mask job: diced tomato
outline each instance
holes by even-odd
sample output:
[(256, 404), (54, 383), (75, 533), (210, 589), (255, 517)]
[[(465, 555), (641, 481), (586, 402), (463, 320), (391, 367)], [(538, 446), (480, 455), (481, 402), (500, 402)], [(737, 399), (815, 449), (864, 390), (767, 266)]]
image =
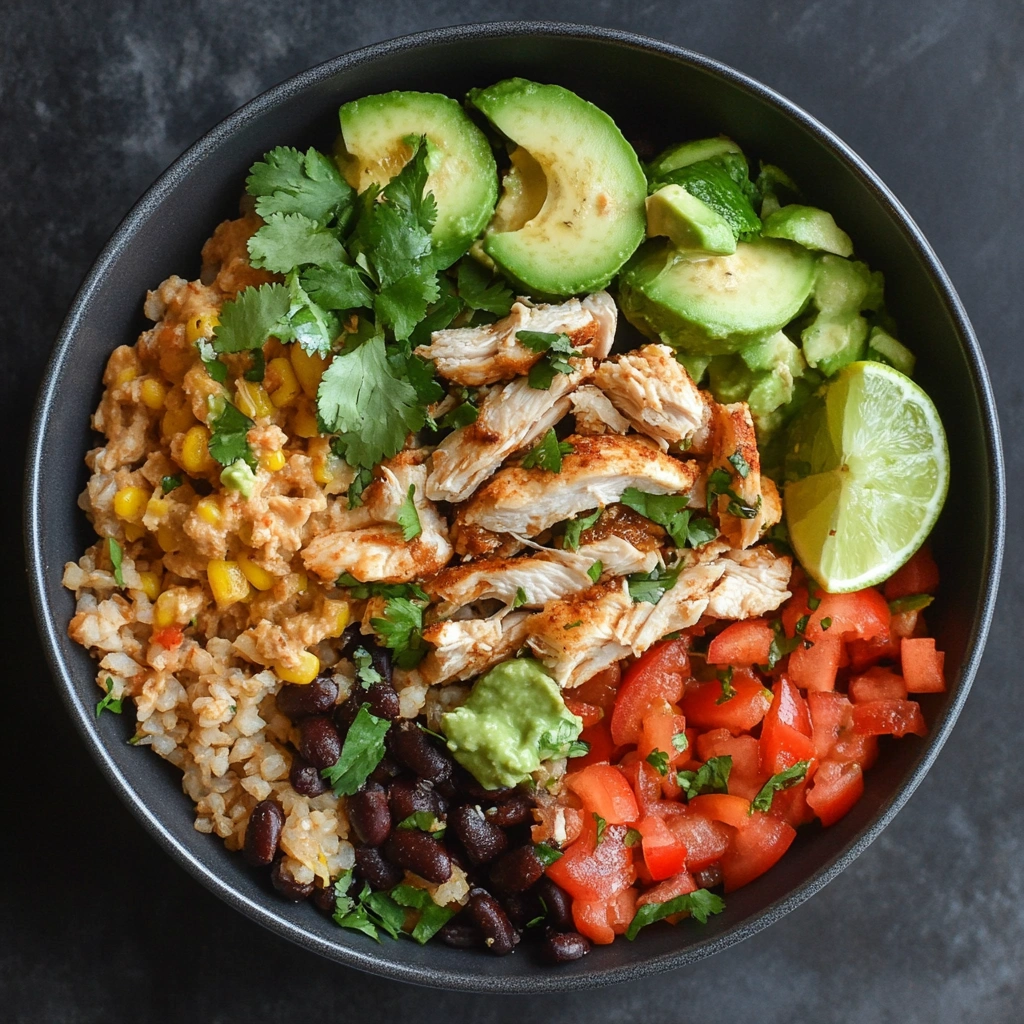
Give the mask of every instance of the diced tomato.
[(816, 757), (823, 759), (829, 757), (836, 743), (842, 734), (851, 731), (853, 726), (852, 705), (849, 699), (844, 695), (832, 692), (813, 692), (808, 694), (807, 700), (812, 727), (812, 739), (814, 744)]
[(643, 717), (655, 701), (664, 700), (671, 704), (678, 703), (683, 692), (685, 681), (689, 676), (688, 637), (660, 643), (648, 650), (626, 673), (620, 687), (611, 718), (611, 733), (615, 744), (639, 743)]
[(636, 903), (637, 907), (650, 903), (663, 903), (682, 895), (686, 895), (695, 891), (698, 887), (694, 878), (689, 872), (684, 871), (662, 882), (640, 895)]
[(864, 790), (863, 773), (860, 765), (855, 763), (842, 764), (831, 760), (826, 760), (820, 764), (806, 796), (807, 805), (826, 827), (832, 825), (846, 814), (862, 795)]
[(585, 727), (578, 738), (589, 745), (590, 749), (588, 753), (580, 758), (571, 759), (573, 769), (581, 768), (598, 763), (609, 763), (616, 749), (612, 739), (608, 719), (604, 718), (593, 725)]
[[(888, 604), (880, 592), (872, 588), (845, 594), (815, 593), (821, 603), (812, 611), (807, 604), (807, 590), (798, 588), (783, 609), (782, 620), (789, 637), (797, 635), (796, 627), (802, 617), (807, 616), (807, 624), (802, 635), (811, 640), (829, 634), (841, 636), (843, 640), (866, 639), (887, 635), (890, 618)], [(822, 627), (822, 620), (827, 620), (827, 629)]]
[(828, 691), (833, 690), (843, 648), (840, 636), (827, 633), (814, 640), (808, 648), (802, 643), (790, 653), (787, 670), (788, 677), (799, 687), (809, 691)]
[[(898, 660), (900, 652), (900, 639), (891, 633), (887, 638), (875, 638), (868, 640), (852, 640), (845, 645), (849, 656), (852, 669), (856, 672), (860, 672), (882, 660)], [(890, 631), (895, 623), (901, 616), (892, 616)]]
[(624, 843), (627, 825), (606, 825), (600, 844), (596, 843), (596, 825), (592, 816), (588, 815), (583, 818), (583, 828), (579, 837), (564, 851), (563, 856), (547, 867), (546, 873), (573, 898), (588, 901), (607, 899), (631, 885), (635, 877), (632, 848), (626, 847)]
[(624, 767), (620, 762), (620, 769), (632, 787), (635, 795), (638, 809), (638, 817), (642, 818), (654, 812), (653, 808), (660, 801), (662, 793), (661, 786), (661, 777), (655, 769), (644, 761), (638, 759)]
[(594, 764), (565, 776), (565, 785), (581, 799), (585, 810), (601, 817), (610, 825), (635, 822), (639, 816), (637, 802), (630, 784), (619, 769), (607, 764)]
[(934, 593), (939, 583), (939, 571), (929, 549), (925, 545), (884, 584), (885, 599), (892, 601), (902, 597), (925, 593)]
[(653, 880), (660, 881), (678, 874), (684, 867), (687, 857), (687, 850), (682, 842), (660, 816), (651, 815), (640, 820), (636, 826), (642, 837), (642, 849), (644, 862)]
[(856, 763), (866, 770), (874, 764), (878, 755), (878, 740), (876, 736), (859, 734), (851, 730), (840, 738), (833, 748), (831, 754), (831, 759), (843, 764)]
[(728, 782), (729, 792), (751, 800), (762, 787), (767, 778), (760, 773), (759, 764), (759, 746), (757, 738), (747, 735), (734, 737), (725, 728), (701, 734), (697, 741), (697, 752), (701, 759), (705, 761), (713, 757), (728, 756), (732, 758), (732, 766)]
[(639, 756), (645, 760), (651, 755), (666, 754), (665, 767), (675, 766), (688, 758), (688, 744), (684, 744), (682, 750), (677, 749), (675, 737), (681, 733), (685, 738), (685, 720), (676, 708), (663, 701), (654, 703), (643, 718), (638, 749)]
[(618, 694), (621, 681), (621, 670), (618, 663), (614, 663), (606, 669), (589, 679), (584, 683), (572, 690), (573, 699), (598, 707), (610, 714)]
[(734, 670), (731, 682), (735, 695), (719, 703), (723, 695), (721, 683), (717, 680), (698, 682), (692, 681), (687, 684), (681, 705), (688, 724), (702, 730), (726, 728), (736, 735), (754, 728), (763, 718), (771, 703), (763, 682), (749, 669), (741, 668)]
[(911, 693), (923, 693), (944, 692), (946, 688), (944, 673), (944, 653), (936, 650), (934, 638), (906, 638), (901, 640), (901, 660), (907, 691)]
[(854, 732), (871, 736), (886, 735), (902, 736), (911, 733), (924, 737), (928, 732), (918, 702), (905, 700), (878, 700), (856, 705), (853, 709)]
[(686, 814), (666, 819), (666, 823), (687, 849), (687, 870), (692, 871), (702, 870), (719, 861), (726, 851), (733, 832), (731, 827), (687, 810)]
[(905, 700), (907, 696), (907, 687), (902, 677), (888, 669), (880, 667), (872, 667), (862, 674), (851, 679), (847, 690), (853, 702), (859, 704), (879, 700)]
[(769, 650), (774, 634), (768, 623), (762, 619), (749, 619), (732, 623), (711, 641), (707, 654), (707, 663), (715, 665), (747, 666), (767, 663), (769, 656)]
[(157, 631), (152, 634), (152, 641), (169, 651), (177, 649), (181, 644), (184, 638), (182, 629), (177, 626), (168, 626)]
[(751, 807), (750, 801), (736, 795), (715, 793), (698, 796), (689, 801), (688, 808), (692, 812), (737, 828), (743, 827), (746, 823)]
[[(557, 832), (559, 836), (558, 842), (573, 843), (582, 832), (583, 822), (583, 812), (577, 808), (552, 804), (534, 807), (533, 813), (537, 823), (531, 827), (531, 838), (534, 843), (550, 842), (554, 840)], [(564, 828), (564, 841), (560, 835)]]
[(725, 891), (731, 892), (750, 882), (772, 867), (782, 856), (789, 847), (796, 835), (796, 830), (781, 819), (762, 813), (755, 813), (749, 817), (743, 827), (737, 830), (721, 860)]
[(816, 774), (817, 764), (812, 762), (808, 770), (808, 776), (798, 784), (774, 793), (769, 813), (795, 828), (808, 823), (814, 819), (814, 813), (808, 805), (807, 799), (811, 778)]
[(626, 888), (609, 899), (592, 901), (574, 900), (572, 907), (573, 920), (577, 930), (596, 944), (611, 944), (616, 935), (625, 933), (635, 915), (637, 902), (637, 891), (632, 888)]
[(576, 715), (582, 719), (584, 727), (595, 725), (604, 718), (604, 712), (602, 708), (573, 698), (566, 697), (564, 700), (566, 707), (572, 714)]
[(806, 702), (797, 689), (785, 676), (773, 685), (774, 699), (763, 721), (760, 739), (760, 772), (770, 776), (782, 771), (800, 761), (815, 757), (815, 746), (811, 736), (811, 722)]

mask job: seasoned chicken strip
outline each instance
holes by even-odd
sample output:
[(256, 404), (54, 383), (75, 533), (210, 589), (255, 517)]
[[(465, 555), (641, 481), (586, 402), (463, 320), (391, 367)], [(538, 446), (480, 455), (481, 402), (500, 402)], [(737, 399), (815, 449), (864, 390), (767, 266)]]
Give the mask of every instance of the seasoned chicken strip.
[(590, 359), (573, 359), (574, 371), (569, 374), (556, 374), (548, 390), (531, 388), (526, 378), (519, 378), (506, 385), (492, 389), (482, 403), (476, 421), (454, 431), (443, 440), (433, 454), (431, 471), (426, 482), (426, 496), (434, 501), (460, 502), (465, 500), (492, 475), (510, 454), (532, 443), (563, 418), (570, 406), (569, 394), (594, 370)]
[(721, 532), (734, 548), (748, 548), (781, 518), (781, 502), (774, 484), (769, 479), (761, 477), (759, 455), (753, 423), (748, 406), (742, 402), (729, 405), (715, 405), (713, 413), (713, 452), (711, 471), (724, 470), (730, 477), (728, 488), (738, 496), (738, 501), (727, 494), (718, 494), (717, 505)]
[(514, 655), (526, 640), (532, 615), (524, 612), (513, 612), (506, 615), (493, 616), (489, 618), (439, 622), (424, 630), (424, 639), (435, 647), (426, 656), (419, 668), (421, 678), (429, 685), (465, 680), (481, 674), (500, 662)]
[(533, 537), (556, 523), (593, 508), (615, 502), (630, 486), (652, 494), (687, 494), (699, 476), (696, 463), (680, 461), (662, 453), (644, 439), (614, 435), (594, 436), (573, 435), (567, 439), (574, 450), (562, 459), (561, 473), (555, 474), (541, 468), (510, 467), (502, 470), (459, 511), (458, 523), (494, 532)]
[(725, 570), (711, 593), (706, 613), (717, 618), (730, 620), (758, 617), (776, 609), (791, 596), (788, 586), (792, 571), (791, 558), (776, 555), (764, 546), (742, 551), (730, 551), (721, 559)]
[(711, 400), (699, 390), (686, 370), (674, 357), (672, 350), (664, 345), (650, 344), (603, 362), (595, 372), (595, 384), (638, 431), (652, 438), (665, 450), (674, 443), (694, 452), (706, 451), (710, 434), (711, 416)]
[(608, 397), (597, 386), (585, 385), (576, 390), (571, 397), (577, 434), (598, 435), (608, 433), (626, 434), (630, 428), (630, 423), (614, 406)]
[(605, 291), (589, 296), (582, 302), (575, 297), (557, 305), (542, 304), (534, 305), (524, 298), (514, 303), (509, 316), (490, 324), (474, 327), (449, 329), (433, 332), (430, 345), (417, 347), (416, 354), (433, 361), (440, 376), (465, 386), (483, 386), (525, 374), (543, 355), (517, 342), (516, 333), (521, 330), (568, 335), (574, 349), (585, 355), (602, 360), (610, 350), (615, 331), (616, 308), (612, 299)]
[[(406, 451), (378, 467), (374, 481), (363, 491), (363, 511), (376, 522), (353, 529), (330, 529), (317, 535), (301, 553), (306, 569), (324, 580), (333, 580), (346, 571), (361, 581), (407, 582), (436, 572), (450, 560), (453, 553), (446, 522), (425, 495), (426, 469), (420, 452)], [(410, 486), (414, 488), (413, 497), (422, 532), (410, 542), (403, 540), (403, 530), (397, 523), (397, 510), (407, 498)]]

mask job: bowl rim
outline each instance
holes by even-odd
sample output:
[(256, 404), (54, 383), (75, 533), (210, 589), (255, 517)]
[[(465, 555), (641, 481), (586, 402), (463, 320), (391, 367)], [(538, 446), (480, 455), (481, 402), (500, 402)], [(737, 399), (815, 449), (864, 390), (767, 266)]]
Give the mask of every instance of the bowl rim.
[[(121, 221), (87, 274), (62, 325), (43, 376), (32, 420), (25, 475), (24, 537), (32, 605), (48, 661), (68, 711), (102, 773), (142, 825), (189, 874), (224, 901), (282, 937), (346, 966), (403, 982), (455, 990), (513, 993), (577, 990), (637, 979), (698, 961), (752, 936), (796, 908), (850, 865), (885, 828), (917, 788), (944, 745), (966, 701), (979, 665), (993, 615), (1003, 554), (1006, 515), (1003, 451), (994, 397), (981, 349), (961, 302), (937, 256), (907, 211), (863, 159), (813, 116), (771, 88), (720, 61), (665, 41), (628, 31), (568, 22), (523, 20), (486, 22), (434, 28), (374, 43), (337, 56), (282, 81), (241, 106), (198, 139), (157, 178)], [(138, 226), (189, 174), (192, 168), (239, 128), (281, 102), (344, 70), (438, 44), (526, 36), (605, 42), (668, 58), (721, 78), (789, 117), (845, 163), (874, 195), (920, 256), (956, 330), (970, 369), (970, 381), (983, 422), (992, 504), (984, 571), (990, 582), (970, 630), (961, 686), (903, 784), (867, 826), (821, 868), (779, 899), (722, 933), (683, 949), (631, 963), (570, 975), (546, 970), (508, 976), (381, 961), (372, 950), (326, 942), (237, 890), (183, 847), (115, 766), (98, 732), (91, 706), (77, 695), (72, 674), (61, 657), (58, 636), (64, 629), (47, 604), (43, 582), (46, 565), (41, 537), (41, 474), (45, 434), (59, 379), (64, 371), (78, 331), (101, 281), (131, 240)]]

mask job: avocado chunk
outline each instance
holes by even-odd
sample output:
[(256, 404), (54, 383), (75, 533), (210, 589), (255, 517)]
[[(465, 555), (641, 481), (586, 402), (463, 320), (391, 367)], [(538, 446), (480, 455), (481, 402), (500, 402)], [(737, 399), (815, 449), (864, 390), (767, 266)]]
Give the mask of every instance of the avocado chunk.
[(888, 364), (908, 376), (912, 376), (916, 362), (916, 358), (910, 350), (895, 338), (879, 327), (873, 327), (868, 340), (867, 358)]
[(508, 276), (534, 296), (559, 297), (605, 288), (644, 238), (646, 180), (635, 153), (609, 115), (563, 87), (514, 78), (468, 93), (468, 100), (516, 147), (511, 151), (512, 168), (503, 181), (503, 193), (482, 245), (483, 252)]
[(435, 263), (440, 270), (459, 259), (491, 218), (498, 196), (497, 166), (488, 141), (457, 101), (441, 94), (397, 91), (363, 98), (343, 105), (339, 112), (342, 133), (335, 148), (335, 158), (341, 172), (350, 185), (360, 193), (372, 184), (383, 187), (401, 170), (411, 157), (416, 138), (427, 136), (429, 174), (424, 192), (433, 192), (438, 214), (432, 231)]
[(641, 332), (692, 355), (713, 355), (733, 352), (777, 332), (804, 308), (814, 281), (815, 259), (809, 251), (786, 240), (761, 239), (738, 243), (734, 254), (699, 259), (658, 241), (647, 242), (625, 269), (619, 280), (620, 309)]
[(729, 254), (735, 252), (737, 237), (728, 221), (679, 185), (667, 185), (646, 199), (647, 233), (649, 237), (667, 236), (677, 248), (712, 254)]
[(649, 180), (653, 181), (661, 178), (671, 171), (703, 161), (710, 160), (729, 154), (738, 154), (742, 156), (742, 151), (736, 143), (724, 136), (689, 141), (670, 146), (647, 165), (647, 173)]
[(723, 217), (731, 226), (739, 238), (746, 240), (761, 234), (762, 224), (752, 204), (755, 190), (748, 177), (746, 161), (742, 156), (728, 154), (713, 160), (705, 160), (676, 169), (649, 184), (648, 191), (653, 194), (667, 185), (680, 185)]
[(813, 207), (793, 204), (779, 209), (765, 218), (762, 234), (766, 237), (789, 239), (809, 249), (825, 251), (841, 257), (850, 257), (853, 252), (853, 244), (849, 236), (839, 228), (829, 212)]
[(859, 312), (871, 306), (867, 305), (873, 282), (871, 272), (866, 264), (841, 258), (835, 255), (826, 253), (819, 257), (816, 267), (813, 294), (814, 305), (823, 313), (837, 315)]
[(863, 359), (867, 349), (868, 326), (866, 320), (856, 313), (834, 314), (820, 313), (810, 325), (800, 333), (804, 357), (809, 365), (830, 376), (849, 363)]
[(477, 680), (466, 703), (441, 717), (441, 726), (449, 749), (460, 764), (470, 772), (485, 789), (497, 789), (517, 785), (539, 768), (542, 760), (554, 757), (565, 757), (582, 730), (582, 719), (568, 711), (557, 685), (540, 662), (527, 658), (517, 658), (499, 664)]

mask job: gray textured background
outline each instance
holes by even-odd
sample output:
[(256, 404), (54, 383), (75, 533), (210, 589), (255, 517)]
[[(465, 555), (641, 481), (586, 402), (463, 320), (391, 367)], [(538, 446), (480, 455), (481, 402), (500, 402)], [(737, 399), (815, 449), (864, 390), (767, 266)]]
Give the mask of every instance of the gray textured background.
[[(7, 0), (0, 9), (0, 401), (6, 457), (4, 630), (10, 632), (4, 687), (5, 769), (22, 798), (3, 817), (5, 898), (0, 916), (0, 1017), (18, 1021), (289, 1021), (293, 1020), (558, 1021), (950, 1022), (1024, 1020), (1024, 802), (1019, 735), (1024, 699), (1011, 641), (1022, 621), (1022, 370), (1021, 257), (1024, 144), (1024, 6), (1018, 0), (701, 2), (347, 2), (332, 0), (89, 3)], [(354, 973), (293, 948), (230, 910), (190, 879), (151, 842), (105, 786), (58, 703), (28, 613), (15, 496), (31, 403), (52, 339), (84, 273), (130, 204), (179, 152), (238, 105), (280, 79), (347, 49), (426, 27), (506, 17), (552, 18), (626, 28), (670, 40), (723, 60), (775, 87), (830, 126), (873, 166), (907, 206), (942, 258), (977, 328), (1000, 402), (1009, 475), (1009, 549), (997, 620), (973, 694), (951, 739), (925, 783), (881, 839), (840, 879), (769, 931), (706, 962), (647, 982), (559, 999), (427, 993)], [(59, 834), (41, 817), (57, 801)]]

